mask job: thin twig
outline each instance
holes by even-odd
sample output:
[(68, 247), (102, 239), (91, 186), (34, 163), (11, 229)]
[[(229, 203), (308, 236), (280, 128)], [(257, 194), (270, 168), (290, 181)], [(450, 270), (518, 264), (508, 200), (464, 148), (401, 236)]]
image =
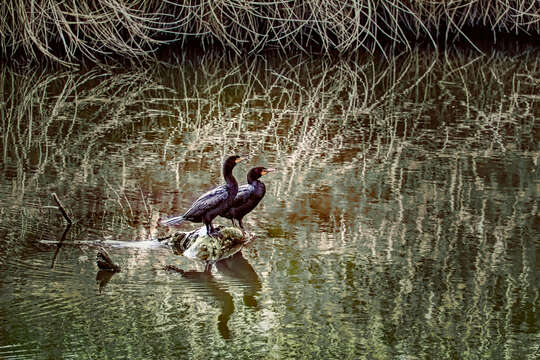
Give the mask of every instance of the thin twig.
[(68, 223), (64, 231), (60, 240), (57, 245), (57, 248), (53, 257), (51, 265), (51, 269), (53, 269), (55, 264), (56, 259), (58, 255), (59, 251), (62, 246), (67, 234), (71, 227), (71, 223), (72, 222)]
[(72, 220), (71, 219), (68, 215), (56, 194), (57, 193), (52, 193), (52, 196), (55, 201), (56, 202), (61, 213), (68, 223), (70, 225), (72, 224)]
[(161, 242), (172, 238), (172, 235), (168, 235), (168, 236), (161, 237), (157, 237), (155, 240), (159, 242)]
[(57, 248), (53, 257), (51, 265), (51, 269), (54, 268), (55, 262), (60, 249), (61, 248), (63, 243), (72, 224), (72, 220), (71, 219), (68, 215), (65, 209), (61, 203), (56, 193), (52, 193), (53, 198), (57, 204), (58, 208), (66, 220), (67, 221), (67, 225), (64, 231), (60, 240), (57, 245)]

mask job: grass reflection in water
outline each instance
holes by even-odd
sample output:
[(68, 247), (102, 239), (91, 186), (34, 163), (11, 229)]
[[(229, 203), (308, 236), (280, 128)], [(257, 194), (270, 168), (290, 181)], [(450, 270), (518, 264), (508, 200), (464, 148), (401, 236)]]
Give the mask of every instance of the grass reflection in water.
[[(0, 357), (21, 353), (86, 357), (127, 355), (132, 358), (178, 355), (195, 358), (225, 356), (268, 358), (533, 358), (539, 342), (538, 292), (538, 180), (539, 57), (535, 48), (514, 53), (505, 49), (481, 56), (465, 52), (399, 54), (385, 61), (359, 56), (338, 59), (301, 57), (246, 58), (207, 56), (130, 71), (116, 68), (98, 68), (88, 71), (18, 73), (2, 67), (2, 116), (0, 192), (4, 203), (0, 225), (1, 244)], [(267, 195), (245, 221), (258, 236), (257, 241), (243, 252), (245, 278), (235, 277), (219, 266), (206, 281), (153, 270), (172, 263), (186, 271), (200, 271), (199, 265), (158, 250), (119, 251), (113, 255), (123, 267), (99, 294), (93, 263), (77, 260), (89, 250), (62, 251), (53, 270), (49, 272), (51, 253), (34, 250), (38, 239), (56, 239), (62, 231), (58, 213), (45, 209), (54, 190), (78, 222), (65, 241), (106, 239), (135, 240), (159, 236), (158, 218), (184, 210), (201, 193), (221, 182), (219, 159), (234, 152), (251, 154), (251, 162), (235, 169), (236, 178), (244, 182), (246, 170), (258, 164), (281, 169), (266, 181)], [(63, 305), (49, 309), (47, 325), (39, 315), (47, 303)]]

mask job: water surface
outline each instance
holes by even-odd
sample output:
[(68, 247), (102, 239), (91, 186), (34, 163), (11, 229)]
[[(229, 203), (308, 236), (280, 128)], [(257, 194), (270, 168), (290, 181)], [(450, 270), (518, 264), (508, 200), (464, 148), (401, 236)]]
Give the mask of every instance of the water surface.
[[(540, 67), (538, 49), (499, 49), (484, 55), (455, 49), (439, 53), (419, 51), (382, 59), (358, 55), (348, 58), (293, 56), (238, 58), (212, 54), (134, 69), (110, 67), (65, 72), (2, 70), (2, 117), (0, 194), (2, 201), (0, 224), (0, 358), (204, 358), (499, 359), (532, 359), (540, 355), (539, 283), (539, 165)], [(113, 275), (97, 270), (94, 246), (68, 246), (75, 241), (123, 240), (134, 244), (164, 235), (158, 219), (184, 211), (201, 193), (221, 183), (221, 159), (232, 153), (250, 154), (250, 159), (233, 170), (242, 183), (250, 166), (278, 167), (280, 171), (264, 177), (268, 192), (259, 207), (243, 221), (258, 239), (236, 257), (215, 266), (210, 276), (201, 273), (205, 266), (173, 254), (169, 249), (140, 246), (108, 249), (123, 271)], [(56, 248), (39, 242), (59, 240), (65, 224), (50, 195), (56, 192), (75, 221), (51, 267)], [(162, 270), (168, 264), (185, 270), (184, 274)], [(186, 231), (197, 225), (184, 224)]]

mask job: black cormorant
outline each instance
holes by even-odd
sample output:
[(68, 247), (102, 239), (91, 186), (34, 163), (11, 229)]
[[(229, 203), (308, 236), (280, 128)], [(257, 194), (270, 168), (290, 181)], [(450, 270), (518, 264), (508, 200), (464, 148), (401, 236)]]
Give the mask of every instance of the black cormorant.
[(265, 195), (266, 189), (264, 183), (258, 180), (262, 176), (276, 170), (271, 168), (259, 167), (255, 167), (248, 172), (247, 177), (248, 184), (245, 184), (239, 187), (238, 192), (231, 207), (226, 211), (221, 214), (221, 216), (230, 219), (235, 226), (234, 220), (237, 220), (241, 229), (244, 230), (242, 222), (243, 217), (254, 209)]
[(214, 229), (211, 221), (217, 216), (226, 211), (231, 207), (238, 191), (238, 184), (232, 173), (233, 169), (237, 163), (245, 158), (235, 155), (227, 158), (223, 165), (223, 174), (226, 184), (217, 187), (207, 192), (198, 198), (192, 205), (183, 215), (173, 217), (160, 222), (164, 225), (169, 226), (178, 225), (186, 221), (197, 222), (201, 222), (205, 224), (207, 233), (210, 235), (214, 233)]

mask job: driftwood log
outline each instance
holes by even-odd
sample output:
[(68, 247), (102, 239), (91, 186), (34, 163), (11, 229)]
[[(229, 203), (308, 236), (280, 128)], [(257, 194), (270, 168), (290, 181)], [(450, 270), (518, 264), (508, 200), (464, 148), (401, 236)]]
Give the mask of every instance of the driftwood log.
[(176, 254), (180, 254), (188, 258), (204, 262), (206, 266), (204, 271), (209, 271), (212, 265), (221, 260), (231, 257), (252, 241), (253, 237), (237, 228), (233, 227), (217, 227), (215, 236), (208, 236), (205, 226), (190, 232), (178, 232), (174, 234), (167, 240), (167, 244), (171, 247)]
[(53, 193), (52, 196), (57, 205), (59, 210), (68, 223), (60, 242), (43, 240), (39, 243), (50, 246), (53, 245), (57, 247), (53, 260), (52, 267), (61, 246), (65, 245), (79, 247), (84, 246), (97, 247), (96, 262), (98, 267), (102, 270), (120, 272), (120, 267), (113, 262), (105, 247), (112, 248), (119, 247), (148, 248), (148, 249), (165, 246), (170, 248), (176, 253), (184, 256), (190, 259), (197, 260), (205, 263), (205, 272), (209, 271), (212, 265), (221, 260), (231, 257), (239, 251), (253, 240), (253, 236), (235, 227), (223, 227), (219, 226), (215, 228), (216, 232), (212, 237), (208, 235), (204, 226), (189, 232), (177, 232), (163, 238), (146, 241), (76, 241), (65, 243), (64, 241), (67, 233), (71, 227), (72, 221), (56, 194)]

